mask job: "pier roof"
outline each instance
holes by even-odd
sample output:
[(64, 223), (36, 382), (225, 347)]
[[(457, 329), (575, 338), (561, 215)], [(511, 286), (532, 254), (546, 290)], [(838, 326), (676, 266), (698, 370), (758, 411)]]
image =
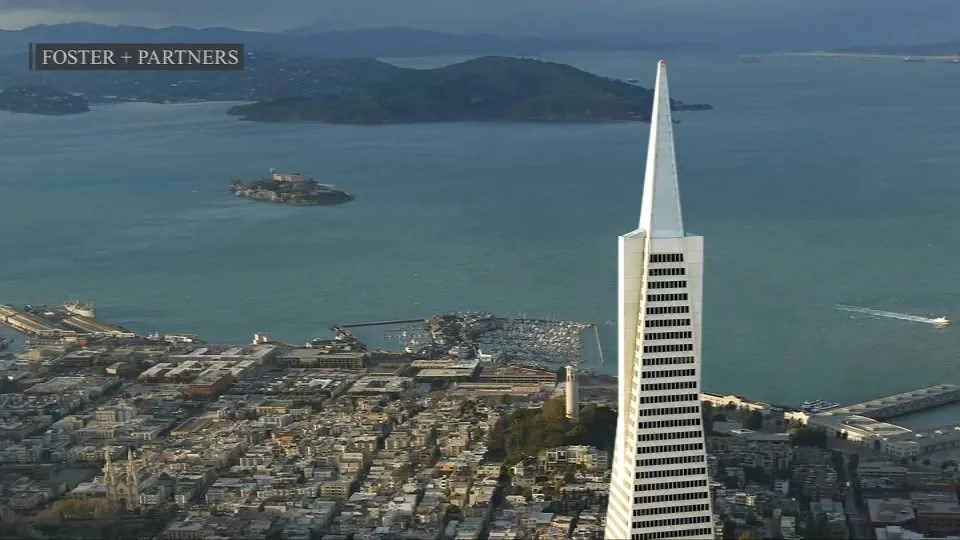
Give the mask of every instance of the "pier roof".
[(912, 430), (893, 424), (876, 420), (865, 416), (855, 415), (834, 415), (818, 414), (811, 417), (811, 422), (816, 425), (830, 428), (837, 431), (844, 431), (857, 434), (863, 437), (886, 439), (912, 433)]
[(941, 384), (863, 402), (819, 413), (815, 416), (822, 417), (857, 415), (872, 417), (888, 417), (903, 414), (902, 412), (895, 414), (875, 414), (879, 412), (883, 413), (885, 409), (898, 406), (904, 406), (915, 403), (920, 406), (921, 400), (940, 397), (946, 397), (951, 394), (955, 394), (955, 399), (960, 400), (960, 386), (953, 384)]
[(956, 441), (960, 441), (960, 425), (953, 424), (916, 431), (912, 431), (908, 430), (904, 433), (900, 434), (895, 437), (895, 442), (902, 444), (907, 443), (917, 445), (921, 452), (940, 444), (951, 443)]

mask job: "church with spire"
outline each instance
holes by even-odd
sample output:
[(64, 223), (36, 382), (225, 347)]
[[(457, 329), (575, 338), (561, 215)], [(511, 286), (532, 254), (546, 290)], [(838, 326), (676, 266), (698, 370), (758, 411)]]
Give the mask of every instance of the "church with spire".
[(143, 476), (147, 471), (147, 465), (145, 456), (135, 460), (132, 448), (127, 449), (127, 459), (122, 462), (112, 462), (111, 449), (107, 448), (105, 452), (106, 463), (103, 469), (107, 500), (112, 505), (117, 508), (123, 507), (128, 510), (132, 510), (140, 506), (140, 496), (143, 480)]
[(713, 516), (701, 413), (701, 328), (702, 312), (703, 238), (685, 232), (682, 218), (666, 62), (662, 60), (658, 63), (639, 223), (637, 229), (619, 237), (618, 290), (618, 419), (605, 532), (607, 540), (714, 539)]

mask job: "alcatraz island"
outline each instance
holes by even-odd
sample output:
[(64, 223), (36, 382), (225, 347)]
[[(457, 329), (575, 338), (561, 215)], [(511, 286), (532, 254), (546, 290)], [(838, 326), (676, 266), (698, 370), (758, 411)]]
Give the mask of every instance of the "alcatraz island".
[(280, 173), (270, 168), (270, 176), (249, 182), (234, 180), (230, 182), (230, 189), (237, 197), (246, 197), (256, 200), (296, 205), (332, 205), (345, 203), (354, 200), (353, 196), (347, 193), (336, 189), (331, 185), (319, 183), (311, 177), (307, 177), (300, 173)]

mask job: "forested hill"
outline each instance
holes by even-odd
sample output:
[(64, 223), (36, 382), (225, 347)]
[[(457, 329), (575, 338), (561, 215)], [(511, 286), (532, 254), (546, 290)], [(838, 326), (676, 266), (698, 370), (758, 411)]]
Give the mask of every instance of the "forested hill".
[[(285, 97), (234, 107), (228, 112), (248, 120), (281, 122), (286, 121), (310, 121), (369, 124), (503, 120), (540, 121), (649, 121), (652, 105), (652, 90), (618, 80), (598, 76), (567, 65), (523, 58), (501, 57), (483, 57), (430, 70), (396, 69), (384, 79), (357, 86), (349, 91)], [(689, 105), (674, 100), (673, 110), (708, 109), (709, 105)]]

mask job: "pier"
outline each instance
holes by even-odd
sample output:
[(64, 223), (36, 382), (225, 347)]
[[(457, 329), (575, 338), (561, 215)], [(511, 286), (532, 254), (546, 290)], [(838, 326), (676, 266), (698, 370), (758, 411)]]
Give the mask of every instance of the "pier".
[(354, 328), (378, 326), (383, 326), (401, 324), (405, 324), (421, 322), (422, 323), (426, 321), (426, 318), (420, 318), (418, 319), (388, 320), (383, 321), (365, 322), (349, 324), (339, 324), (335, 327), (344, 328)]
[(871, 400), (848, 406), (823, 412), (816, 415), (818, 417), (830, 417), (856, 415), (878, 420), (884, 420), (960, 401), (960, 386), (949, 384), (941, 384), (929, 387)]
[(123, 338), (131, 338), (136, 337), (134, 333), (122, 327), (108, 324), (93, 318), (81, 315), (76, 315), (61, 307), (39, 306), (25, 306), (22, 310), (8, 305), (0, 305), (0, 323), (30, 337), (68, 337), (84, 334), (94, 336), (107, 336)]
[(84, 333), (107, 335), (118, 337), (130, 338), (135, 337), (135, 334), (122, 328), (107, 324), (98, 320), (83, 316), (75, 315), (63, 319), (62, 323), (66, 326), (77, 330)]
[(944, 448), (953, 448), (960, 443), (960, 426), (949, 426), (921, 431), (915, 431), (888, 421), (900, 416), (960, 401), (960, 386), (952, 384), (941, 384), (810, 415), (807, 420), (808, 424), (825, 430), (833, 437), (863, 444), (898, 458), (915, 456)]
[(8, 305), (0, 305), (0, 322), (16, 331), (32, 337), (43, 335), (49, 335), (57, 332), (58, 328), (51, 322)]
[(951, 61), (957, 58), (955, 55), (914, 55), (899, 53), (880, 53), (858, 52), (839, 52), (817, 51), (812, 51), (808, 52), (783, 52), (760, 55), (758, 56), (777, 57), (809, 57), (852, 58), (864, 59), (868, 58), (889, 59), (896, 59), (900, 60), (905, 58), (931, 60), (936, 60)]

